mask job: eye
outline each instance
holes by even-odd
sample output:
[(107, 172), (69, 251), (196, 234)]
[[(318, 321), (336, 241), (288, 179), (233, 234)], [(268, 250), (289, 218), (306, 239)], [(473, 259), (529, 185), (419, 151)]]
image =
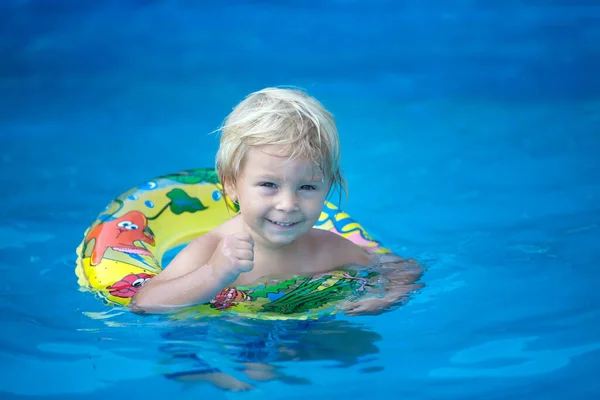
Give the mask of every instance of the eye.
[(262, 182), (258, 184), (260, 185), (258, 186), (262, 187), (271, 188), (276, 188), (276, 185), (274, 183), (270, 182)]
[(307, 190), (310, 191), (318, 189), (317, 188), (317, 187), (313, 185), (304, 185), (299, 189), (303, 190)]
[(117, 224), (118, 227), (123, 228), (129, 230), (135, 230), (139, 229), (138, 225), (134, 224), (130, 221), (129, 221), (125, 220), (127, 221), (122, 221)]
[(133, 288), (138, 288), (144, 285), (148, 279), (149, 278), (138, 278), (131, 284)]

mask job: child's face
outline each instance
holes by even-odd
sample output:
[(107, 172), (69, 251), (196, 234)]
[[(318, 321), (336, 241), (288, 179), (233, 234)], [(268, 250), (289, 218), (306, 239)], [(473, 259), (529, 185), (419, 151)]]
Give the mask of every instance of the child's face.
[(263, 245), (276, 248), (290, 244), (296, 239), (310, 230), (318, 220), (330, 187), (329, 181), (311, 160), (301, 157), (292, 158), (282, 155), (281, 146), (269, 146), (251, 147), (246, 156), (244, 165), (235, 186), (227, 188), (229, 196), (239, 202), (241, 214), (246, 228), (256, 241), (260, 241)]

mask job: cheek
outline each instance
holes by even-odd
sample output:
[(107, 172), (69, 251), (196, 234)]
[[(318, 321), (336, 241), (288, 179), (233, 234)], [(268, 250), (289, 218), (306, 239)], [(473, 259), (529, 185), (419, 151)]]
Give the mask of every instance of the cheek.
[(312, 199), (308, 202), (306, 204), (305, 210), (311, 214), (315, 214), (318, 216), (321, 212), (324, 206), (324, 204), (325, 198), (317, 197), (319, 198)]
[(267, 202), (261, 200), (256, 198), (251, 198), (240, 203), (240, 206), (242, 210), (242, 211), (246, 210), (246, 213), (250, 212), (255, 214), (260, 213), (265, 209), (266, 209)]

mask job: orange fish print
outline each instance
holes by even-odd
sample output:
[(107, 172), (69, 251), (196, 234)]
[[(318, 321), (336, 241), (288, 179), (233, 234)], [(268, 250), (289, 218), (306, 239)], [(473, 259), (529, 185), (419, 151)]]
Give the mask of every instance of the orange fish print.
[(235, 288), (225, 287), (222, 291), (217, 294), (214, 299), (210, 302), (212, 307), (220, 310), (224, 310), (228, 308), (236, 305), (236, 302), (243, 301), (251, 301), (250, 297), (244, 292)]
[(98, 265), (101, 261), (107, 249), (110, 248), (118, 252), (146, 255), (152, 255), (149, 251), (142, 247), (135, 246), (135, 242), (139, 241), (154, 245), (155, 241), (154, 234), (148, 226), (148, 221), (144, 214), (138, 211), (131, 211), (120, 217), (97, 225), (86, 237), (86, 243), (95, 238), (95, 242), (91, 257), (91, 265)]

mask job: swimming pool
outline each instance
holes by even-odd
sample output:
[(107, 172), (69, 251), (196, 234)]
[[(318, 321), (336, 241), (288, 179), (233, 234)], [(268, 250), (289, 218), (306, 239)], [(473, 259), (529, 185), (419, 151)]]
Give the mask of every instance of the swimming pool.
[[(383, 1), (249, 2), (197, 6), (188, 1), (107, 1), (100, 7), (64, 0), (60, 1), (2, 2), (0, 47), (7, 56), (0, 65), (0, 113), (2, 202), (0, 232), (0, 267), (3, 276), (0, 398), (98, 399), (116, 396), (198, 398), (381, 398), (394, 396), (418, 399), (595, 398), (600, 391), (594, 374), (600, 366), (600, 297), (596, 289), (600, 211), (600, 84), (598, 55), (600, 8), (581, 2), (491, 2), (484, 8), (467, 1)], [(400, 254), (421, 259), (430, 267), (424, 278), (425, 288), (403, 307), (378, 317), (341, 317), (312, 324), (247, 322), (240, 320), (169, 322), (156, 318), (142, 318), (107, 307), (87, 293), (78, 292), (74, 272), (76, 248), (86, 227), (115, 195), (151, 177), (190, 168), (212, 166), (217, 137), (208, 135), (245, 93), (279, 83), (305, 87), (336, 115), (342, 136), (343, 160), (351, 192), (345, 208), (370, 231)], [(181, 382), (164, 375), (199, 367), (194, 354), (254, 386), (249, 392), (230, 393), (201, 382)], [(240, 369), (243, 362), (269, 358), (283, 378), (268, 381), (248, 380)], [(256, 354), (242, 344), (258, 342)]]

